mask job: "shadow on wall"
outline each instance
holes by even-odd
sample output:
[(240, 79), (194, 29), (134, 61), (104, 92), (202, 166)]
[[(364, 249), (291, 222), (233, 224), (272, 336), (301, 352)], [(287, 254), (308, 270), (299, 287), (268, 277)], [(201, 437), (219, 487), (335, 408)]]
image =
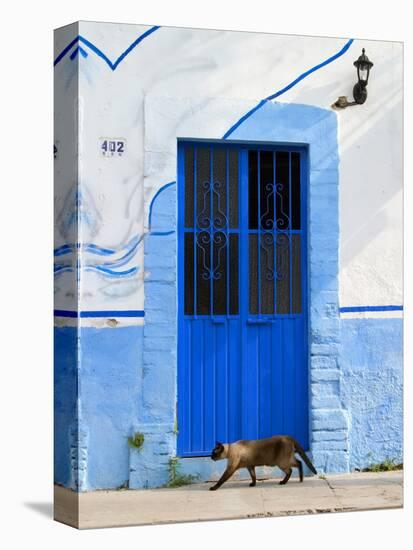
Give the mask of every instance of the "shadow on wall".
[[(343, 240), (341, 248), (341, 266), (346, 267), (373, 240), (383, 231), (387, 229), (390, 223), (388, 205), (403, 188), (402, 139), (402, 86), (395, 91), (393, 81), (389, 81), (387, 71), (381, 78), (378, 67), (375, 67), (377, 75), (373, 90), (369, 92), (371, 96), (363, 106), (348, 109), (338, 113), (340, 130), (340, 194), (341, 212), (351, 212), (350, 216), (341, 215), (340, 223)], [(400, 223), (402, 212), (397, 210), (392, 216), (400, 215)]]

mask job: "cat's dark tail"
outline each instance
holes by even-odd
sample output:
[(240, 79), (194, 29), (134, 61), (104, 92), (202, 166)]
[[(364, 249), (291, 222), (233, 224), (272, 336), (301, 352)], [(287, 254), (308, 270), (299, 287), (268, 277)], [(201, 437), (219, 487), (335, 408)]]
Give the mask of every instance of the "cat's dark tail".
[(291, 438), (294, 444), (295, 452), (297, 452), (311, 471), (315, 474), (317, 474), (317, 472), (314, 466), (306, 454), (304, 450), (300, 444), (299, 445), (298, 441), (293, 438)]

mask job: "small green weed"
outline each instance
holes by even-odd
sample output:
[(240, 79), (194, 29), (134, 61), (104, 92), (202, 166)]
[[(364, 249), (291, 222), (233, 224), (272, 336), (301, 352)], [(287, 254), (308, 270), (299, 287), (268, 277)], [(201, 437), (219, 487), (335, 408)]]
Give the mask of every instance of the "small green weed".
[(175, 417), (173, 431), (174, 435), (178, 435), (179, 432), (178, 427), (178, 423), (176, 415)]
[(362, 469), (362, 472), (383, 472), (392, 471), (403, 470), (403, 463), (399, 463), (392, 459), (387, 459), (380, 463), (372, 464), (366, 468)]
[(134, 448), (139, 449), (141, 448), (144, 442), (144, 434), (140, 432), (136, 432), (133, 436), (128, 437), (128, 442), (129, 446)]
[(194, 483), (200, 479), (198, 475), (187, 474), (183, 474), (180, 472), (179, 459), (174, 457), (169, 460), (169, 468), (168, 466), (169, 474), (169, 480), (165, 487), (171, 488), (183, 486), (188, 485)]

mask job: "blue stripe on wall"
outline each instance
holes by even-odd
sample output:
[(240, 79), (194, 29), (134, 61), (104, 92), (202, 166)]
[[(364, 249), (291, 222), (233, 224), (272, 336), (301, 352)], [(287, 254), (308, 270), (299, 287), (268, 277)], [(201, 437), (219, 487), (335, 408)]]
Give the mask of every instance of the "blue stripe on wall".
[(286, 86), (274, 93), (261, 100), (258, 104), (239, 119), (224, 135), (222, 139), (226, 139), (246, 120), (255, 112), (266, 104), (267, 102), (277, 98), (286, 92), (312, 73), (320, 69), (334, 61), (338, 58), (345, 54), (350, 47), (354, 40), (355, 39), (349, 39), (340, 51), (330, 57), (322, 62), (304, 72)]
[(145, 314), (143, 310), (113, 310), (91, 311), (80, 311), (80, 312), (65, 310), (54, 310), (54, 316), (63, 317), (78, 318), (76, 317), (85, 318), (96, 318), (119, 317), (144, 317)]
[[(142, 310), (112, 310), (90, 311), (83, 311), (79, 312), (67, 310), (54, 310), (54, 316), (75, 318), (79, 317), (84, 318), (95, 318), (118, 317), (144, 317), (146, 313)], [(381, 306), (347, 306), (339, 308), (340, 313), (359, 312), (403, 311), (403, 305), (383, 305)]]
[(176, 181), (172, 181), (159, 188), (153, 197), (150, 204), (149, 208), (149, 212), (148, 219), (149, 230), (151, 230), (152, 224), (152, 217), (153, 207), (155, 203), (156, 200), (160, 194), (161, 193), (168, 188), (176, 184)]
[(339, 308), (340, 313), (355, 312), (371, 312), (380, 311), (378, 312), (385, 311), (403, 311), (403, 305), (380, 305), (378, 306), (348, 306)]
[[(54, 62), (55, 67), (65, 56), (77, 42), (81, 42), (88, 47), (97, 55), (104, 60), (109, 67), (114, 71), (115, 71), (117, 67), (130, 52), (143, 40), (148, 36), (160, 28), (160, 26), (153, 26), (142, 34), (113, 62), (106, 56), (102, 50), (101, 50), (91, 42), (80, 35), (79, 35), (65, 47), (63, 51), (57, 56)], [(79, 47), (83, 56), (86, 57), (87, 53), (83, 49)], [(72, 54), (71, 58), (74, 59), (75, 55)]]

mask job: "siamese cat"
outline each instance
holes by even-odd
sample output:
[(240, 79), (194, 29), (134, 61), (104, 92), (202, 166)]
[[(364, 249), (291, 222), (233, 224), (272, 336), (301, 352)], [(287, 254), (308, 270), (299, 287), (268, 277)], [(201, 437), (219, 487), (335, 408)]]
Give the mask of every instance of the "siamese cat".
[(229, 444), (224, 444), (217, 442), (215, 447), (212, 452), (211, 459), (215, 461), (227, 458), (227, 467), (223, 474), (216, 484), (209, 488), (212, 490), (216, 490), (224, 483), (240, 468), (247, 468), (250, 474), (252, 481), (249, 485), (252, 487), (256, 485), (256, 479), (255, 466), (277, 466), (285, 473), (285, 477), (280, 481), (280, 484), (286, 484), (290, 478), (292, 471), (292, 467), (297, 467), (299, 471), (300, 482), (303, 482), (303, 469), (302, 462), (295, 457), (295, 453), (298, 453), (310, 470), (315, 474), (318, 473), (299, 443), (293, 438), (289, 436), (272, 436), (274, 437), (256, 440), (242, 440)]

